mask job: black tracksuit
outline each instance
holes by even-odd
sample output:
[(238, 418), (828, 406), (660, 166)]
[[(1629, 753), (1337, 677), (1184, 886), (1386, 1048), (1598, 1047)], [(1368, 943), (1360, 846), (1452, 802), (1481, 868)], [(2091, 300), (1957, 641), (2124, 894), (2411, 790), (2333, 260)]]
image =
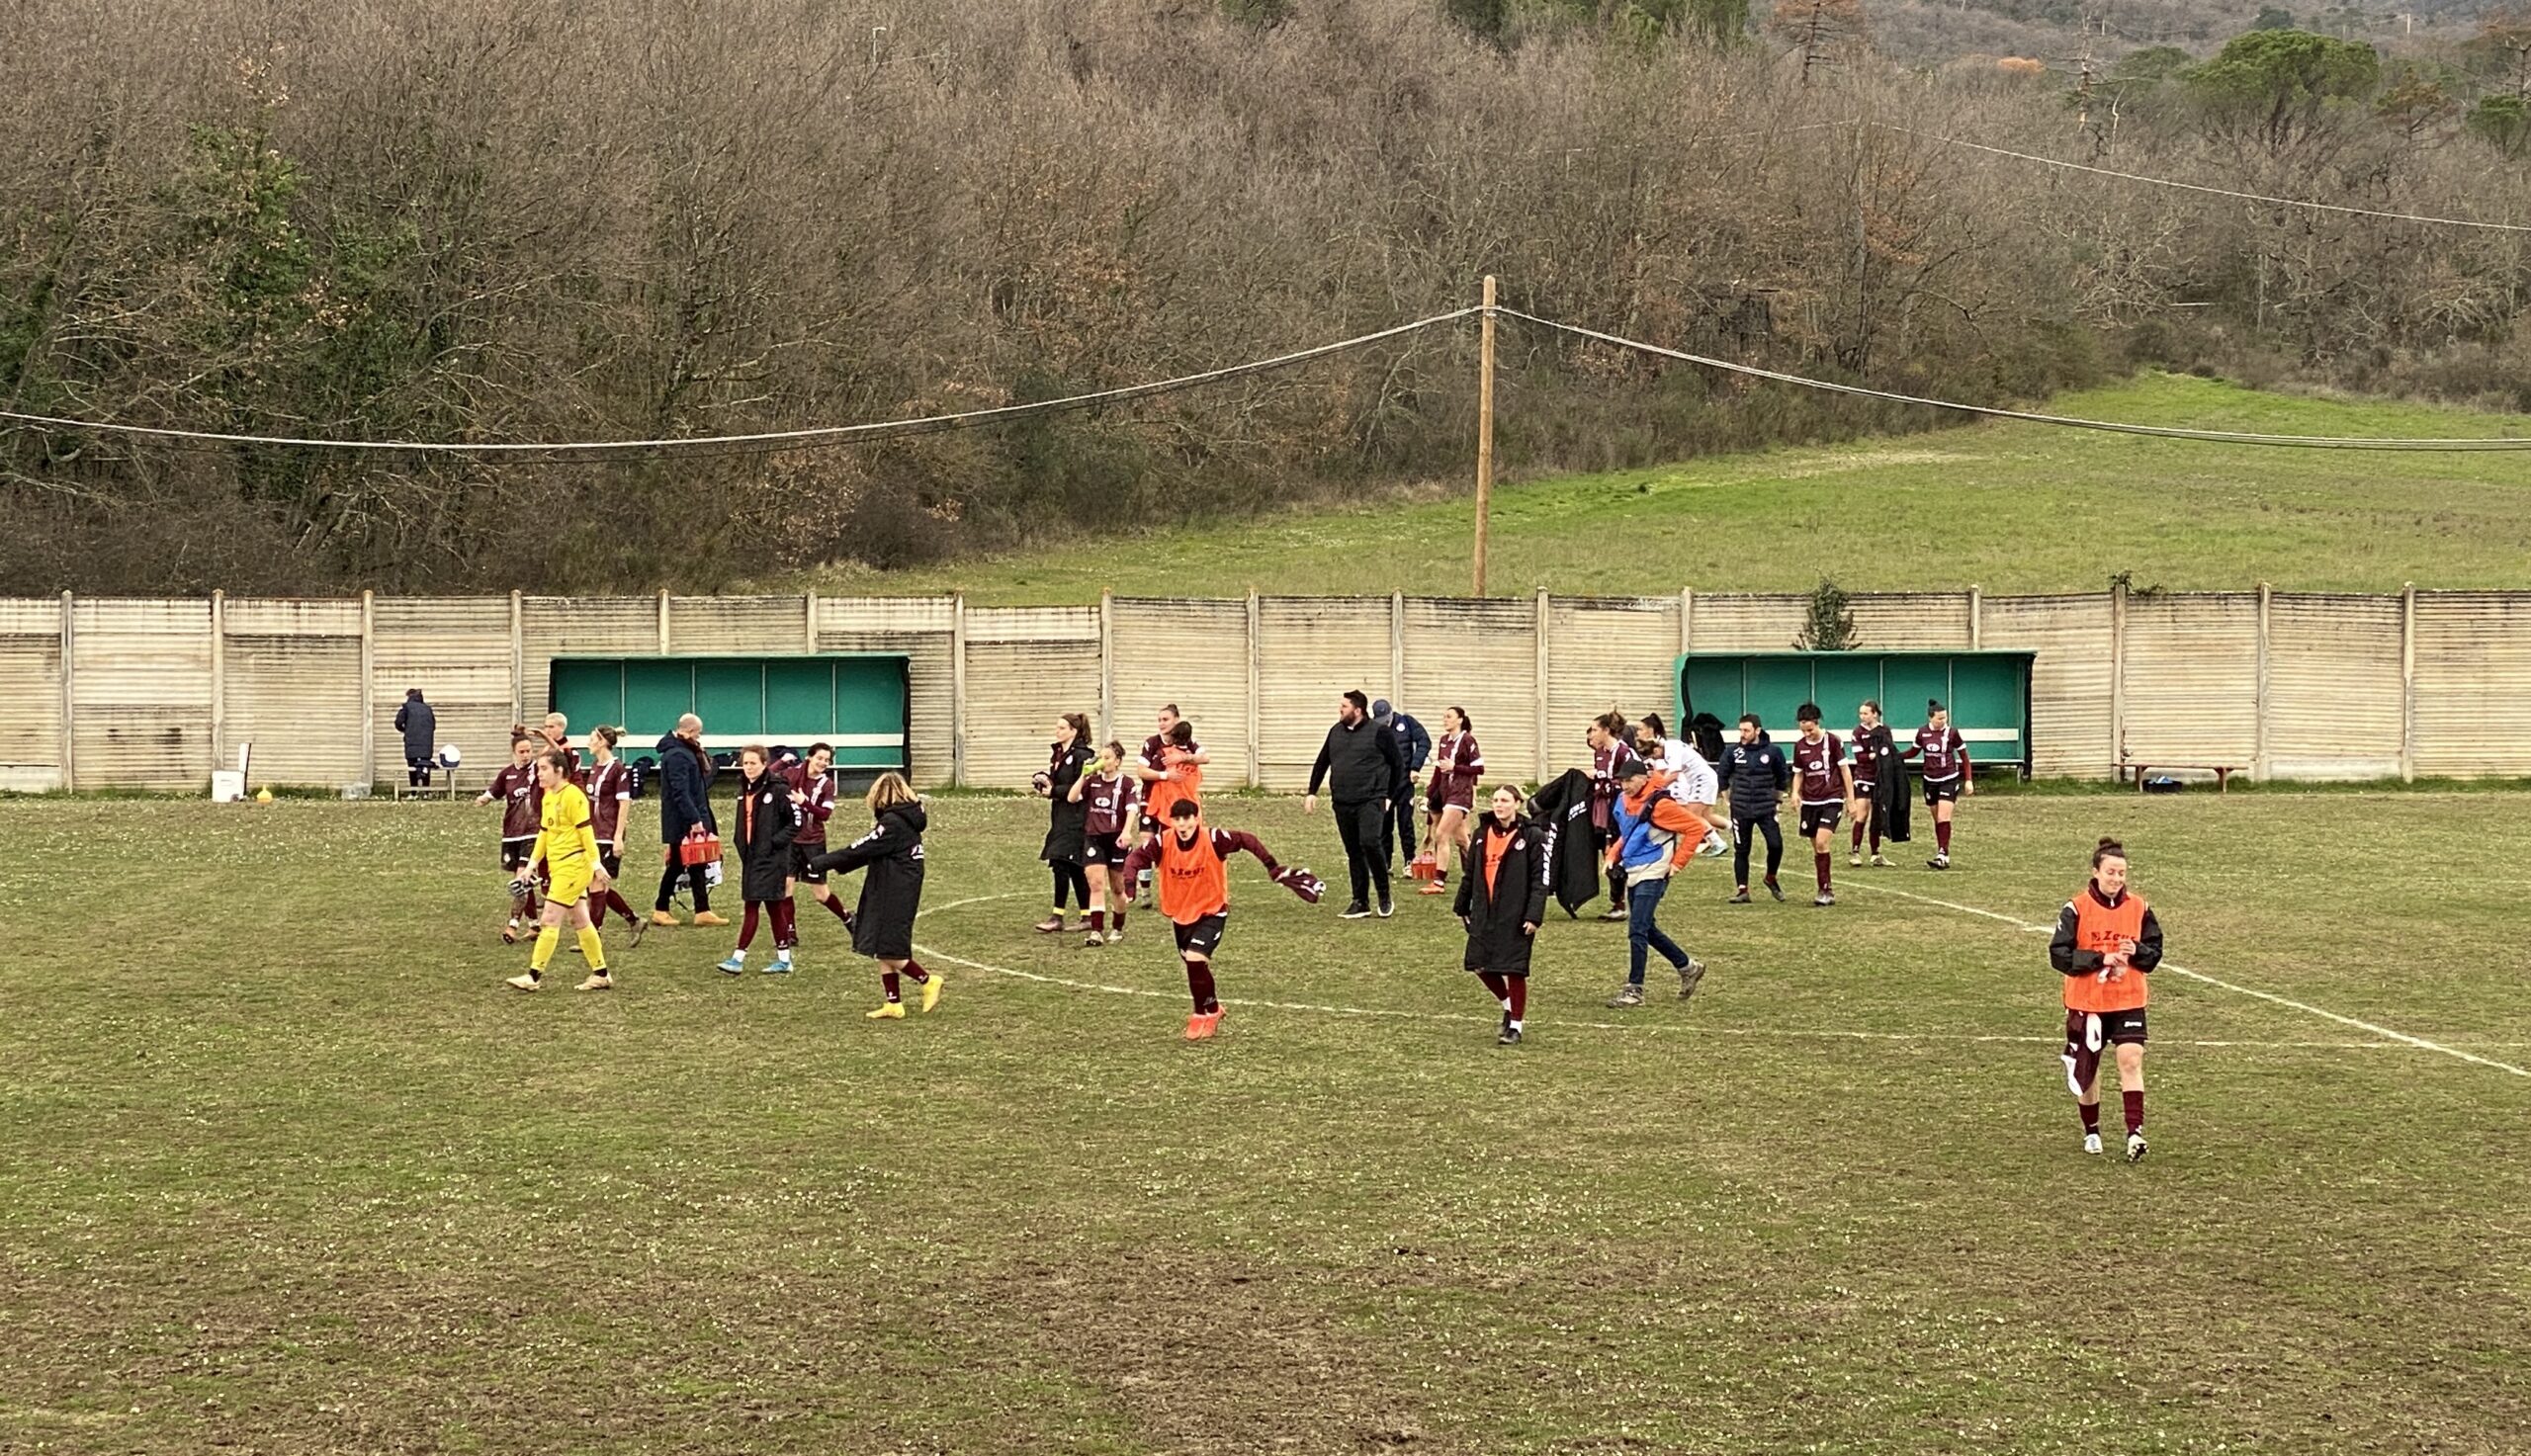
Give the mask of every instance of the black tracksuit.
[(1341, 839), (1348, 855), (1353, 903), (1368, 905), (1374, 889), (1379, 904), (1391, 903), (1388, 850), (1388, 796), (1405, 775), (1395, 733), (1365, 716), (1349, 725), (1341, 720), (1331, 727), (1309, 779), (1308, 794), (1317, 795), (1323, 785), (1328, 786)]
[(1784, 752), (1763, 729), (1754, 743), (1733, 742), (1726, 747), (1719, 765), (1719, 779), (1725, 789), (1733, 823), (1735, 886), (1744, 891), (1748, 886), (1753, 834), (1762, 834), (1767, 842), (1766, 880), (1773, 882), (1778, 876), (1783, 856), (1783, 841), (1778, 820), (1780, 800), (1791, 783), (1791, 769)]

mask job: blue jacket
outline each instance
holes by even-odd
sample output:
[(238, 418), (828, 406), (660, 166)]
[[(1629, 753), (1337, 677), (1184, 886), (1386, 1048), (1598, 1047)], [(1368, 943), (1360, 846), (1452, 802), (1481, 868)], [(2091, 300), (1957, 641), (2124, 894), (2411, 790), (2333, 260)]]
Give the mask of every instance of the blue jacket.
[(1617, 862), (1621, 870), (1629, 872), (1644, 868), (1673, 854), (1674, 835), (1667, 839), (1657, 837), (1648, 813), (1653, 800), (1646, 799), (1646, 813), (1638, 814), (1629, 812), (1621, 792), (1612, 804), (1612, 822), (1618, 848)]
[(685, 838), (689, 829), (697, 823), (717, 834), (717, 823), (707, 794), (714, 772), (699, 749), (672, 734), (660, 738), (657, 747), (662, 802), (660, 830), (663, 844), (673, 845)]
[(1420, 773), (1426, 764), (1433, 746), (1433, 740), (1424, 726), (1416, 719), (1401, 710), (1392, 714), (1391, 728), (1397, 733), (1400, 756), (1410, 776)]

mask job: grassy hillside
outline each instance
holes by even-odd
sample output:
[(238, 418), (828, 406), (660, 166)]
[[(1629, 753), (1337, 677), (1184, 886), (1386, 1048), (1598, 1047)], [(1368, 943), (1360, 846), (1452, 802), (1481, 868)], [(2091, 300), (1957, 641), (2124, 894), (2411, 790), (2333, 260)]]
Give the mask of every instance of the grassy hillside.
[[(2434, 587), (2531, 587), (2531, 455), (2346, 452), (2195, 444), (2021, 424), (1985, 424), (1859, 444), (1711, 458), (1650, 470), (1517, 483), (1497, 491), (1491, 587), (1495, 593), (1658, 594), (1679, 590), (1805, 590), (1827, 574), (1854, 591), (1981, 585), (1993, 592), (2089, 590), (2123, 569), (2138, 584), (2178, 589), (2242, 588), (2262, 579), (2293, 589), (2395, 590), (2407, 581)], [(1469, 503), (1463, 490), (1447, 499), (1331, 507), (913, 571), (827, 572), (812, 583), (821, 591), (899, 594), (963, 590), (982, 603), (1032, 604), (1094, 600), (1103, 586), (1128, 594), (1353, 593), (1463, 594), (1468, 588)], [(2054, 412), (2128, 421), (2317, 435), (2531, 436), (2531, 420), (2416, 405), (2295, 398), (2188, 377), (2157, 375), (2053, 400)]]

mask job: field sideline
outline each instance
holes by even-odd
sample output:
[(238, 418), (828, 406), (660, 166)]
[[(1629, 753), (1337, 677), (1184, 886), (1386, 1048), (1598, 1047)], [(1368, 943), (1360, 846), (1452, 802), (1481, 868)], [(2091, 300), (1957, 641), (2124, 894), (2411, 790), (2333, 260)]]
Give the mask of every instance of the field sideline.
[[(497, 944), (491, 818), (462, 808), (310, 802), (0, 801), (18, 865), (0, 889), (0, 1450), (159, 1451), (1328, 1452), (2513, 1451), (2531, 1422), (2531, 1074), (2519, 943), (2531, 793), (1997, 796), (1966, 809), (1956, 871), (1837, 869), (1843, 905), (1723, 907), (1728, 868), (1697, 864), (1664, 918), (1713, 969), (1696, 1001), (1610, 1012), (1623, 927), (1555, 921), (1543, 932), (1527, 1046), (1501, 1050), (1446, 914), (1410, 896), (1394, 921), (1341, 922), (1236, 866), (1221, 1041), (1183, 1045), (1183, 988), (1163, 928), (1138, 916), (1124, 945), (1092, 951), (1027, 931), (1044, 907), (1040, 805), (962, 796), (935, 803), (922, 946), (950, 981), (938, 1014), (872, 1025), (875, 978), (825, 913), (804, 907), (799, 976), (716, 975), (727, 941), (683, 928), (618, 956), (621, 991), (518, 997), (496, 985), (524, 957)], [(2085, 1158), (2055, 1057), (2055, 983), (2040, 935), (2099, 832), (2123, 833), (2184, 969), (2156, 974), (2147, 1161)], [(1286, 800), (1222, 800), (1215, 814), (1324, 874), (1340, 871), (1332, 825)]]
[[(1495, 498), (1490, 588), (1495, 594), (1672, 595), (1682, 588), (1807, 592), (1826, 573), (1852, 592), (1982, 588), (1995, 594), (2099, 591), (2121, 570), (2139, 588), (2247, 590), (2263, 578), (2282, 590), (2398, 592), (2406, 581), (2428, 588), (2521, 588), (2531, 527), (2515, 454), (2407, 454), (2201, 444), (2004, 422), (1822, 446), (1704, 458), (1646, 470), (1538, 478), (1506, 485)], [(1466, 479), (1452, 477), (1445, 498), (1411, 502), (1373, 489), (1356, 501), (1151, 532), (1120, 543), (1109, 521), (1085, 541), (918, 570), (834, 569), (767, 584), (774, 589), (888, 595), (963, 591), (979, 605), (1093, 603), (1107, 584), (1128, 595), (1467, 593), (1471, 506)], [(2270, 393), (2188, 376), (2152, 374), (2047, 401), (2051, 412), (2141, 423), (2326, 436), (2531, 437), (2531, 419), (2410, 403), (2333, 400)]]

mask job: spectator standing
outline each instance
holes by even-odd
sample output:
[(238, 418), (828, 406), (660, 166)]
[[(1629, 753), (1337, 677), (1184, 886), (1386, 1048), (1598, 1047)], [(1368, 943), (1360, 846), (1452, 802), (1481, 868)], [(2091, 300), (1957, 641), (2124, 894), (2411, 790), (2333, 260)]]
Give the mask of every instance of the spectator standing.
[(1733, 828), (1735, 891), (1730, 903), (1750, 903), (1750, 859), (1755, 837), (1762, 834), (1767, 844), (1764, 884), (1776, 900), (1784, 900), (1779, 875), (1784, 850), (1779, 820), (1782, 797), (1790, 785), (1790, 767), (1783, 749), (1772, 741), (1756, 714), (1744, 714), (1739, 720), (1738, 740), (1725, 750), (1719, 774), (1727, 793)]
[(1424, 769), (1435, 742), (1422, 723), (1402, 710), (1394, 710), (1388, 700), (1374, 700), (1371, 705), (1372, 719), (1395, 734), (1406, 775), (1391, 790), (1394, 863), (1402, 866), (1411, 862), (1416, 854), (1414, 780)]
[(1372, 893), (1376, 892), (1377, 913), (1383, 917), (1393, 914), (1386, 830), (1392, 804), (1388, 796), (1404, 771), (1394, 732), (1379, 728), (1371, 719), (1365, 694), (1352, 689), (1340, 699), (1339, 716), (1315, 761), (1304, 800), (1304, 813), (1314, 813), (1322, 785), (1330, 791), (1339, 832), (1348, 857), (1352, 898), (1342, 916), (1353, 920), (1369, 915)]
[(682, 716), (671, 733), (656, 743), (661, 791), (661, 834), (665, 852), (665, 869), (655, 898), (652, 924), (672, 927), (679, 923), (671, 911), (672, 898), (679, 877), (686, 879), (696, 909), (692, 923), (698, 926), (727, 926), (729, 920), (710, 911), (707, 865), (681, 866), (678, 848), (694, 827), (718, 835), (718, 824), (707, 795), (715, 772), (702, 746), (703, 722), (691, 713)]
[(435, 710), (425, 701), (421, 688), (409, 688), (393, 720), (393, 727), (401, 733), (409, 787), (426, 788), (430, 786), (435, 754)]

